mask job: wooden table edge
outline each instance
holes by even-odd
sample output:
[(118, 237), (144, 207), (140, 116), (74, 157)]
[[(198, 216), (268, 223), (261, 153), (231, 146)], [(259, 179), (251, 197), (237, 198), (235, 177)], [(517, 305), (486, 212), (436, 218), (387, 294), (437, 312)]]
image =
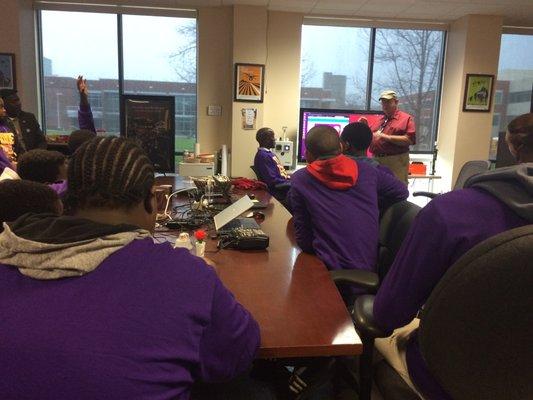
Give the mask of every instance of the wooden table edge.
[(289, 347), (285, 348), (281, 347), (271, 348), (267, 348), (261, 347), (258, 352), (257, 358), (261, 359), (270, 358), (286, 358), (309, 357), (347, 356), (354, 356), (362, 354), (363, 348), (362, 342), (357, 344), (342, 344), (333, 346), (329, 345), (319, 346), (309, 346)]

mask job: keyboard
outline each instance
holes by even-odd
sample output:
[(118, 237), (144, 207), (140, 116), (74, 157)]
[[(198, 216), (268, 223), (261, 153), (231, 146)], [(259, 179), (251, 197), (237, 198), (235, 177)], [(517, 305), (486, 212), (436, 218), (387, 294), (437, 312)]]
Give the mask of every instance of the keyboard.
[(261, 230), (260, 225), (252, 218), (237, 218), (232, 220), (222, 227), (219, 231), (232, 231), (238, 229), (246, 229)]
[(220, 237), (219, 248), (231, 248), (243, 250), (265, 250), (269, 245), (269, 237), (261, 229), (258, 223), (252, 218), (237, 218), (224, 225), (219, 231)]

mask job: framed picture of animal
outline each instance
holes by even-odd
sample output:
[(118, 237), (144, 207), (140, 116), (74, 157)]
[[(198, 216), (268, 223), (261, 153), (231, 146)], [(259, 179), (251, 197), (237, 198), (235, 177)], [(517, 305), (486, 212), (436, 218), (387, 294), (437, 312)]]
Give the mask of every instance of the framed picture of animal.
[(234, 101), (243, 102), (252, 102), (263, 103), (265, 66), (261, 64), (250, 64), (236, 63), (235, 66), (234, 91)]
[(463, 106), (463, 111), (490, 112), (493, 94), (494, 79), (494, 75), (480, 74), (467, 74), (465, 86)]

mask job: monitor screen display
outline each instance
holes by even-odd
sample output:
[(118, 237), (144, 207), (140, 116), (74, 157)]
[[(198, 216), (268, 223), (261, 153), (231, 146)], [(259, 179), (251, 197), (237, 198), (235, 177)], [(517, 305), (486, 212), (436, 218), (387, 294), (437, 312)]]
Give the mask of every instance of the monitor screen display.
[(350, 123), (354, 122), (358, 122), (361, 117), (365, 117), (368, 121), (369, 125), (372, 125), (380, 119), (383, 113), (375, 111), (341, 110), (301, 108), (300, 113), (300, 121), (298, 137), (298, 162), (305, 162), (305, 138), (308, 131), (315, 126), (320, 125), (328, 125), (333, 127), (340, 135), (344, 127)]

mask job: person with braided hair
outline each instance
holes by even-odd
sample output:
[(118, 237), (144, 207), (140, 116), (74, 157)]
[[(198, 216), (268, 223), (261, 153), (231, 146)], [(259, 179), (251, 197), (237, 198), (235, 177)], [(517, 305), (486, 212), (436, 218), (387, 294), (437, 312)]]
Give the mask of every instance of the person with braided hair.
[(5, 226), (0, 238), (0, 326), (2, 337), (0, 344), (0, 398), (79, 399), (158, 398), (189, 399), (193, 382), (223, 382), (242, 374), (250, 367), (260, 344), (259, 328), (252, 316), (223, 285), (213, 268), (184, 249), (173, 249), (169, 243), (155, 244), (151, 235), (154, 230), (157, 210), (154, 192), (154, 168), (141, 148), (124, 138), (97, 138), (86, 142), (76, 151), (68, 166), (68, 190), (65, 198), (69, 215), (28, 214)]

